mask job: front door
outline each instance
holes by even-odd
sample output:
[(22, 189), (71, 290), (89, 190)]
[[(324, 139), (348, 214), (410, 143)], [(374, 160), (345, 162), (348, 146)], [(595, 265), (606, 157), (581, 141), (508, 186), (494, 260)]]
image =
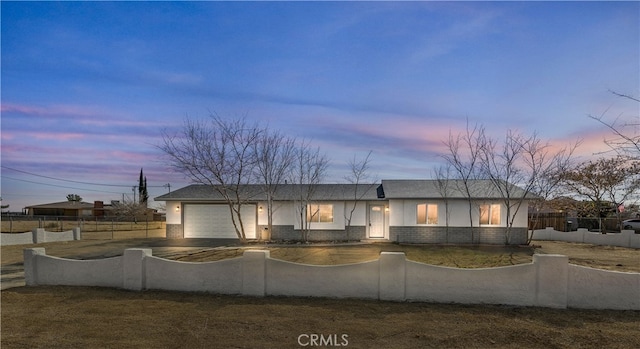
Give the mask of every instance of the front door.
[(385, 205), (371, 205), (369, 213), (369, 238), (384, 238), (385, 214)]

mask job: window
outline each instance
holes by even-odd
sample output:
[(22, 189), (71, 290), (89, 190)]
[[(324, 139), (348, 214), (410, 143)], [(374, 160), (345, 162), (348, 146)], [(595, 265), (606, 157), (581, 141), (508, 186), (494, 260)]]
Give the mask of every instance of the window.
[(435, 204), (417, 204), (417, 211), (416, 224), (438, 224), (438, 206)]
[(500, 225), (500, 204), (484, 204), (480, 206), (480, 225)]
[(311, 223), (333, 223), (334, 219), (333, 214), (333, 205), (329, 204), (311, 204), (307, 206), (307, 221)]

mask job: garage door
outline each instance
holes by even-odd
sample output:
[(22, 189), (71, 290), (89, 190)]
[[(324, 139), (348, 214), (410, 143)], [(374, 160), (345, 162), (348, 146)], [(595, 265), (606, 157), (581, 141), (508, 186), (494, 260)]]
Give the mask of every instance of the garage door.
[[(231, 219), (231, 217), (228, 205), (196, 204), (186, 204), (184, 207), (184, 234), (185, 238), (238, 238)], [(242, 210), (242, 218), (245, 229), (246, 238), (255, 238), (256, 226), (256, 205), (243, 205)]]

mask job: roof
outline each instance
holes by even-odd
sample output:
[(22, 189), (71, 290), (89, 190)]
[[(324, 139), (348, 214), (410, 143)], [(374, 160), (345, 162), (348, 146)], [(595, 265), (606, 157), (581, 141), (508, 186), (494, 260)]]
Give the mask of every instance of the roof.
[[(382, 180), (382, 185), (387, 199), (441, 199), (445, 197), (452, 199), (467, 199), (467, 194), (463, 180)], [(492, 180), (472, 180), (468, 182), (470, 195), (477, 199), (503, 199), (502, 195)], [(525, 195), (524, 190), (512, 184), (508, 184), (511, 191), (511, 197), (515, 198), (519, 198)], [(526, 197), (533, 197), (530, 193)]]
[[(325, 201), (332, 200), (342, 201), (357, 198), (360, 200), (377, 200), (378, 198), (376, 189), (380, 184), (360, 184), (356, 186), (355, 184), (318, 184), (311, 200)], [(198, 184), (194, 184), (155, 198), (154, 201), (212, 201), (225, 200), (216, 187), (221, 189), (221, 186), (215, 186)], [(278, 185), (274, 197), (274, 201), (289, 201), (299, 199), (309, 186), (306, 185), (283, 184)], [(241, 188), (241, 196), (244, 200), (251, 201), (265, 201), (267, 198), (262, 185), (243, 185)]]
[(60, 202), (44, 204), (28, 206), (26, 207), (27, 209), (31, 208), (42, 209), (92, 209), (95, 205), (92, 203), (83, 202), (69, 201)]
[[(311, 200), (324, 201), (334, 200), (339, 201), (354, 200), (357, 196), (358, 200), (399, 199), (442, 199), (445, 192), (441, 190), (438, 180), (382, 180), (382, 184), (323, 184), (318, 184)], [(223, 196), (216, 190), (217, 186), (194, 184), (155, 198), (156, 201), (224, 201)], [(502, 199), (501, 195), (492, 181), (488, 180), (474, 180), (470, 182), (470, 191), (474, 198), (483, 199)], [(280, 184), (273, 198), (277, 201), (289, 201), (299, 199), (307, 187), (306, 185), (286, 184)], [(241, 197), (248, 201), (263, 201), (267, 200), (262, 185), (241, 185)], [(463, 199), (467, 197), (463, 181), (459, 180), (445, 180), (447, 197), (453, 199)], [(521, 197), (526, 193), (522, 189), (514, 185), (509, 185), (512, 192), (512, 197)], [(526, 197), (534, 197), (531, 193)]]

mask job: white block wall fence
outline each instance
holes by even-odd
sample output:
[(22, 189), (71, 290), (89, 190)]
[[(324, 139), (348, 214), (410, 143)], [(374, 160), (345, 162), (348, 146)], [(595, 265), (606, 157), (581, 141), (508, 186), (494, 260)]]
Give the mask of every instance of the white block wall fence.
[(51, 232), (41, 228), (34, 228), (31, 232), (19, 233), (16, 234), (12, 233), (0, 233), (0, 245), (4, 246), (11, 245), (31, 244), (49, 242), (81, 240), (81, 231), (79, 227), (76, 227), (71, 230), (62, 232)]
[(563, 232), (557, 231), (552, 228), (548, 228), (544, 229), (533, 231), (532, 240), (541, 240), (560, 241), (584, 243), (598, 245), (604, 245), (634, 248), (640, 248), (640, 234), (635, 234), (633, 230), (623, 230), (619, 233), (614, 233), (604, 234), (597, 232), (590, 232), (586, 229), (578, 229), (577, 231)]
[(153, 289), (183, 291), (193, 291), (254, 296), (292, 296), (378, 299), (382, 300), (477, 304), (481, 303), (562, 308), (623, 309), (640, 310), (640, 273), (613, 272), (571, 265), (565, 255), (534, 255), (530, 264), (484, 269), (463, 269), (434, 266), (406, 260), (403, 252), (382, 252), (378, 260), (362, 263), (333, 266), (318, 266), (293, 263), (270, 258), (269, 251), (248, 250), (239, 258), (213, 262), (195, 263), (172, 261), (152, 256), (151, 249), (126, 249), (123, 256), (100, 260), (69, 260), (45, 255), (45, 248), (31, 248), (24, 251), (25, 280), (28, 286), (41, 285), (99, 286), (138, 290)]

